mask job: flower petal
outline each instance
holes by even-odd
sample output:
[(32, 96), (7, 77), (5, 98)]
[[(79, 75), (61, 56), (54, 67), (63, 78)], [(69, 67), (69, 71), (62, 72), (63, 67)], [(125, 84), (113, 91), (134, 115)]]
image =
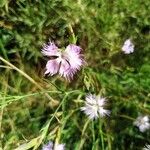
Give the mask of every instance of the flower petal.
[(55, 148), (55, 150), (65, 150), (65, 144), (57, 144)]
[(98, 111), (100, 116), (103, 117), (107, 115), (108, 117), (110, 115), (110, 111), (102, 108), (101, 106)]
[(46, 65), (46, 70), (45, 74), (50, 74), (51, 76), (57, 73), (58, 73), (60, 64), (60, 61), (57, 59), (53, 59), (55, 60), (49, 60)]
[(71, 44), (66, 47), (66, 51), (72, 52), (73, 53), (80, 54), (81, 50), (81, 47), (78, 46), (74, 44)]
[(107, 100), (99, 95), (97, 97), (97, 102), (99, 106), (102, 106), (106, 104)]
[(128, 39), (124, 42), (123, 48), (122, 46), (122, 51), (126, 54), (128, 54), (133, 53), (134, 49), (134, 44), (130, 41), (132, 40)]
[(77, 71), (78, 69), (79, 71), (84, 62), (81, 53), (80, 55), (81, 48), (78, 46), (71, 44), (72, 45), (68, 45), (64, 53), (64, 55), (65, 59), (69, 62), (70, 66), (70, 70), (68, 70), (68, 73), (70, 73), (72, 77)]
[(43, 146), (42, 150), (52, 150), (53, 148), (53, 142), (50, 141), (49, 143)]
[(93, 94), (88, 94), (85, 99), (86, 99), (86, 101), (87, 103), (96, 105), (97, 101), (96, 103), (96, 95), (95, 94), (91, 95)]
[(45, 44), (43, 45), (42, 54), (46, 56), (57, 56), (58, 54), (58, 48), (54, 43), (50, 42), (47, 44)]
[(62, 59), (59, 71), (59, 74), (67, 79), (70, 79), (72, 76), (72, 72), (70, 72), (71, 67), (69, 63), (70, 62), (68, 62), (64, 59)]

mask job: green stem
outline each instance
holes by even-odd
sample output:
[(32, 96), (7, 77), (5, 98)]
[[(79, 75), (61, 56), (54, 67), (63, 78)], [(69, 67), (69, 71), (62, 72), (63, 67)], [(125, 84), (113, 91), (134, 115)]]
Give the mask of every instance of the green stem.
[(90, 121), (92, 120), (88, 119), (85, 124), (83, 128), (81, 136), (81, 140), (78, 150), (81, 150), (85, 141), (85, 138), (83, 137), (85, 132), (87, 128), (89, 123), (90, 123)]
[(93, 143), (95, 143), (95, 134), (94, 125), (94, 121), (92, 119), (92, 133), (93, 139)]
[(76, 44), (77, 40), (76, 38), (72, 27), (70, 23), (69, 25), (69, 29), (72, 37), (72, 43), (75, 44)]
[(40, 137), (39, 141), (37, 145), (36, 144), (33, 150), (36, 150), (40, 145), (46, 136), (50, 125), (52, 121), (56, 115), (57, 112), (62, 105), (64, 101), (68, 95), (66, 95), (61, 102), (57, 108), (49, 121), (46, 126), (42, 129), (41, 138)]
[(95, 149), (95, 134), (94, 125), (94, 121), (92, 119), (92, 132), (93, 142), (92, 146), (93, 144), (92, 149), (93, 150)]
[(102, 125), (103, 125), (101, 121), (99, 121), (100, 125), (100, 134), (101, 140), (102, 150), (104, 150), (104, 139), (102, 129)]
[[(0, 60), (9, 66), (13, 69), (17, 71), (18, 72), (32, 83), (39, 89), (42, 91), (44, 90), (36, 81), (27, 74), (21, 70), (19, 69), (15, 66), (6, 60), (4, 58), (0, 57)], [(58, 101), (54, 100), (51, 96), (50, 97), (48, 93), (45, 93), (45, 96), (54, 103), (58, 104)]]

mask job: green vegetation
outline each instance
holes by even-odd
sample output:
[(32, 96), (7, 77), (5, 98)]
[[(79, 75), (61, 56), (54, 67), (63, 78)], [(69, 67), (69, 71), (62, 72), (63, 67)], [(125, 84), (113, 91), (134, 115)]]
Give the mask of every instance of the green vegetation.
[[(146, 144), (150, 144), (150, 129), (142, 134), (138, 128), (133, 125), (134, 120), (138, 117), (139, 114), (146, 115), (150, 115), (150, 18), (149, 14), (150, 10), (150, 0), (0, 0), (0, 103), (0, 150), (14, 150), (41, 149), (43, 145), (51, 141), (57, 141), (60, 143), (66, 143), (66, 150), (141, 150)], [(69, 26), (71, 26), (76, 37), (78, 45), (82, 47), (84, 56), (87, 63), (75, 76), (71, 82), (68, 82), (63, 78), (57, 75), (52, 77), (44, 76), (45, 66), (48, 58), (42, 56), (41, 51), (42, 45), (50, 40), (54, 41), (59, 47), (65, 47), (74, 40)], [(89, 122), (88, 117), (79, 109), (84, 105), (85, 97), (87, 93), (99, 94), (107, 98), (109, 103), (109, 109), (112, 111), (110, 117), (101, 118)], [(121, 49), (124, 42), (128, 38), (132, 39), (135, 46), (135, 51), (131, 54), (124, 54)]]

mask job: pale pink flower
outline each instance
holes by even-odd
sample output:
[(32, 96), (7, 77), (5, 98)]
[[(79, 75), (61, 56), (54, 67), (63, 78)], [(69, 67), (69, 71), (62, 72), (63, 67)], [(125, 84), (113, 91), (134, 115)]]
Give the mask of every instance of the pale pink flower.
[(129, 54), (134, 52), (134, 45), (130, 39), (127, 39), (124, 43), (123, 47), (122, 45), (122, 50), (125, 54)]
[(43, 146), (42, 150), (53, 150), (53, 142), (50, 141), (49, 143)]
[(50, 42), (49, 42), (47, 46), (46, 43), (43, 47), (42, 51), (43, 55), (47, 56), (51, 59), (47, 62), (46, 66), (46, 70), (45, 74), (54, 75), (58, 73), (59, 75), (64, 77), (69, 80), (73, 78), (74, 74), (79, 70), (80, 70), (82, 65), (84, 64), (84, 61), (82, 55), (81, 53), (80, 55), (81, 49), (80, 47), (73, 44), (68, 45), (64, 51), (61, 51), (54, 43)]
[(44, 44), (43, 47), (42, 51), (43, 55), (48, 56), (53, 56), (57, 55), (58, 51), (58, 48), (54, 43), (50, 42), (49, 41), (48, 45)]
[(65, 150), (65, 144), (55, 144), (54, 146), (53, 142), (50, 141), (49, 143), (43, 146), (42, 150)]
[(86, 96), (86, 99), (85, 106), (80, 108), (82, 109), (80, 110), (84, 111), (84, 112), (89, 118), (90, 119), (97, 119), (99, 117), (103, 117), (107, 115), (109, 116), (110, 115), (110, 111), (105, 109), (104, 107), (107, 101), (106, 99), (98, 95), (98, 96), (90, 94)]

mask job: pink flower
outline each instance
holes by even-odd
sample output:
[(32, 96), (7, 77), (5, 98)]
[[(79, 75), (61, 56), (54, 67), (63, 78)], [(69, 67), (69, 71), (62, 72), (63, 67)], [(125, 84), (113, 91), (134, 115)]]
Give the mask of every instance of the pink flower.
[(84, 61), (82, 57), (82, 54), (80, 54), (81, 50), (82, 49), (74, 44), (72, 44), (68, 45), (64, 51), (61, 51), (54, 43), (50, 42), (49, 42), (47, 46), (46, 43), (43, 47), (42, 51), (43, 55), (50, 57), (50, 59), (47, 63), (46, 66), (46, 70), (45, 74), (54, 75), (58, 73), (59, 75), (64, 77), (68, 80), (72, 79), (74, 75), (81, 67), (84, 63)]

